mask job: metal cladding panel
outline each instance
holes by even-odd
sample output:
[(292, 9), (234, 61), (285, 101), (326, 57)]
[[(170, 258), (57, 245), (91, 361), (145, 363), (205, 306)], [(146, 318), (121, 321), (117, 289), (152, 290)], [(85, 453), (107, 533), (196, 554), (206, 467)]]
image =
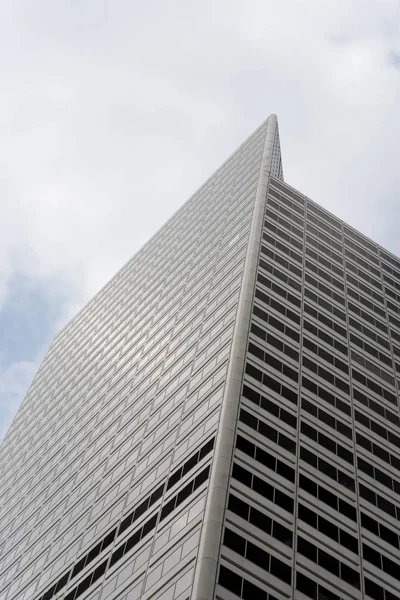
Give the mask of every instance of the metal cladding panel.
[(188, 201), (55, 338), (0, 449), (0, 599), (126, 597), (156, 598), (166, 590), (178, 599), (191, 586), (209, 468), (222, 399), (267, 126), (267, 121), (222, 165)]

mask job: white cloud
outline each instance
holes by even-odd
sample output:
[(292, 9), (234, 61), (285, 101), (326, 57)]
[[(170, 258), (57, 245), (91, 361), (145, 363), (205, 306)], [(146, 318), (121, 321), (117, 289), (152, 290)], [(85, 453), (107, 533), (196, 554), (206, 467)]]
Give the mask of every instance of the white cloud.
[(0, 203), (2, 222), (0, 241), (0, 308), (7, 296), (8, 281), (16, 269), (44, 283), (63, 280), (71, 296), (61, 320), (65, 320), (111, 276), (270, 112), (278, 112), (286, 180), (366, 233), (400, 253), (397, 231), (400, 215), (396, 202), (400, 187), (400, 174), (397, 164), (400, 143), (398, 111), (400, 100), (400, 72), (393, 57), (400, 53), (400, 10), (398, 1), (335, 1), (243, 0), (165, 1), (91, 0), (73, 3), (15, 0), (0, 7), (0, 142)]
[(0, 441), (3, 437), (11, 421), (25, 394), (26, 390), (30, 384), (38, 367), (38, 363), (34, 362), (20, 361), (22, 362), (16, 362), (4, 370), (0, 370)]

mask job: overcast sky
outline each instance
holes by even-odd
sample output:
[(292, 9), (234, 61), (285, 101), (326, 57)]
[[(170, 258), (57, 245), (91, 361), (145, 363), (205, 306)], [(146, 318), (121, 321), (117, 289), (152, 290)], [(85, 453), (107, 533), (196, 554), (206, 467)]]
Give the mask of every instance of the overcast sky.
[(278, 114), (285, 180), (396, 254), (400, 254), (400, 117), (400, 2), (396, 0), (201, 0), (2, 0), (0, 10), (0, 439), (6, 430), (54, 333), (97, 291), (229, 155), (272, 111)]

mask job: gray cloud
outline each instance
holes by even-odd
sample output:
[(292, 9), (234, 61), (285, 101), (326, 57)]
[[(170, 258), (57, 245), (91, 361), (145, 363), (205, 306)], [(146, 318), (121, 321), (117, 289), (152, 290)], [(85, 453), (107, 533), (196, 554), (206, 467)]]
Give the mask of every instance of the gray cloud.
[(15, 0), (0, 6), (0, 199), (2, 218), (0, 249), (0, 305), (7, 300), (7, 286), (16, 269), (39, 282), (47, 289), (62, 283), (70, 292), (63, 314), (53, 325), (56, 329), (110, 277), (269, 113), (276, 112), (279, 116), (286, 181), (395, 252), (400, 252), (400, 239), (398, 235), (400, 174), (398, 167), (400, 82), (396, 68), (400, 51), (400, 6), (397, 1), (345, 2), (306, 0), (299, 2), (267, 0), (161, 1), (87, 0), (75, 2)]

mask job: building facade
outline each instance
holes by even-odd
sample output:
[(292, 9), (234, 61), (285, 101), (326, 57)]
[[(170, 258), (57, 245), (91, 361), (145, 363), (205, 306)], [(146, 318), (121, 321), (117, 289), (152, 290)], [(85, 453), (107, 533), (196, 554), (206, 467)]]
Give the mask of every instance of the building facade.
[(400, 599), (400, 260), (284, 183), (276, 116), (271, 115), (75, 318), (56, 336), (1, 447), (0, 452), (0, 600), (154, 600), (308, 600)]

